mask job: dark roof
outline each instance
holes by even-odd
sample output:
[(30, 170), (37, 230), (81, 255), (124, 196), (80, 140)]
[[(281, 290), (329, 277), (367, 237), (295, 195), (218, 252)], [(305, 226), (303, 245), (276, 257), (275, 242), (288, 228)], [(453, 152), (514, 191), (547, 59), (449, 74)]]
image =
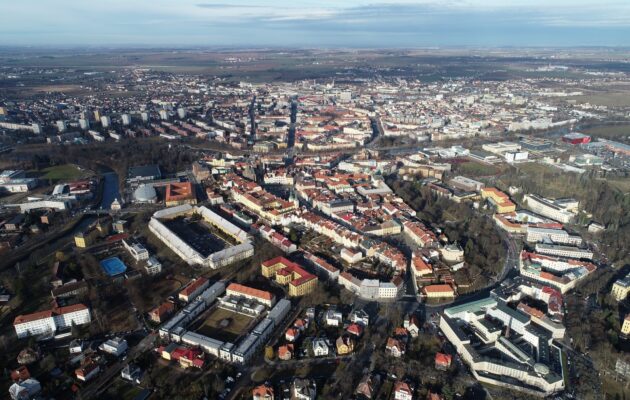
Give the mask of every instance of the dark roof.
[(161, 177), (161, 173), (160, 169), (158, 165), (148, 165), (144, 166), (137, 166), (129, 168), (128, 175), (128, 179), (147, 177), (152, 177), (159, 178)]

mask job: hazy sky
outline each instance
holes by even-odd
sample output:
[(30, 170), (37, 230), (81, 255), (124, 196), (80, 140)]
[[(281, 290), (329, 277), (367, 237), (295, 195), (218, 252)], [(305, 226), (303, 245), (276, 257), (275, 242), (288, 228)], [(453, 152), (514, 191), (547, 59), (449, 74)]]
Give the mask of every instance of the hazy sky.
[(296, 0), (83, 0), (3, 0), (0, 6), (0, 45), (81, 45), (104, 46), (114, 45), (173, 46), (242, 46), (377, 47), (471, 46), (586, 46), (597, 45), (630, 46), (630, 0), (602, 0), (598, 1), (568, 0), (327, 0), (316, 1)]

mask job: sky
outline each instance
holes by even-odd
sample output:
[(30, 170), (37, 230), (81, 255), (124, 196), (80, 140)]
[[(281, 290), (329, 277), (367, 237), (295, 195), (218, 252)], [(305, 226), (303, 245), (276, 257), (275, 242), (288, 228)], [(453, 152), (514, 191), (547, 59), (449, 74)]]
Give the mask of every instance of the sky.
[(566, 47), (581, 46), (630, 46), (630, 0), (371, 0), (216, 0), (4, 0), (0, 6), (0, 46), (64, 46), (227, 47), (317, 47), (398, 48), (468, 46), (477, 47), (534, 46)]

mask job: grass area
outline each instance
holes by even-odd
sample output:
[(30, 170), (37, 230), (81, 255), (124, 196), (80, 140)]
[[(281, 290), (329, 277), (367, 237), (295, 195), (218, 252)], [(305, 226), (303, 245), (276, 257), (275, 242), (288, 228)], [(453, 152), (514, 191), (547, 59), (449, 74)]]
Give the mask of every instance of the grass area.
[(67, 164), (45, 168), (38, 172), (38, 178), (40, 179), (56, 181), (65, 180), (76, 180), (91, 175), (88, 171), (79, 169), (76, 165)]
[[(242, 334), (250, 324), (254, 318), (217, 307), (206, 319), (201, 327), (196, 331), (201, 334), (221, 340), (227, 340), (232, 341)], [(224, 320), (228, 322), (227, 326), (223, 327)]]
[(540, 163), (534, 162), (530, 162), (526, 163), (523, 163), (516, 166), (520, 173), (523, 173), (536, 176), (537, 175), (541, 175), (545, 173), (552, 172), (559, 172), (554, 167)]
[(586, 94), (581, 96), (577, 96), (566, 98), (569, 100), (575, 100), (579, 104), (589, 103), (595, 105), (610, 107), (630, 107), (630, 92), (605, 92), (603, 93), (596, 93)]
[(608, 184), (616, 188), (625, 193), (626, 193), (630, 192), (630, 180), (626, 179), (611, 179), (607, 178), (606, 181), (607, 179)]
[(630, 138), (630, 125), (610, 125), (606, 126), (602, 126), (585, 129), (581, 132), (592, 136), (595, 138), (601, 138), (613, 140), (620, 140)]
[(139, 395), (142, 389), (129, 383), (118, 377), (102, 396), (106, 399), (132, 400), (138, 395)]
[(454, 165), (454, 171), (460, 174), (473, 177), (494, 175), (498, 174), (502, 172), (502, 167), (492, 165), (484, 164), (472, 161), (467, 161), (462, 163)]

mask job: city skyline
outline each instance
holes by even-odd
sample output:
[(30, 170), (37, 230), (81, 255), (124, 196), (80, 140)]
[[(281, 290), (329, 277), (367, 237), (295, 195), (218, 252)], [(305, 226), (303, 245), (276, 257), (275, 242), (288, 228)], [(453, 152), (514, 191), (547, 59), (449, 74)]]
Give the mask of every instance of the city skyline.
[(503, 2), (474, 0), (441, 2), (433, 0), (382, 0), (374, 2), (358, 0), (340, 2), (326, 1), (319, 2), (299, 1), (278, 3), (266, 0), (249, 0), (229, 2), (202, 1), (158, 2), (139, 1), (125, 2), (117, 0), (99, 4), (65, 0), (55, 2), (54, 6), (40, 0), (29, 0), (4, 5), (6, 19), (0, 28), (0, 46), (112, 46), (185, 47), (189, 46), (256, 47), (379, 47), (476, 46), (484, 47), (531, 46), (571, 47), (578, 46), (625, 46), (630, 40), (630, 4), (620, 1), (595, 2), (591, 1), (568, 2), (518, 1)]

